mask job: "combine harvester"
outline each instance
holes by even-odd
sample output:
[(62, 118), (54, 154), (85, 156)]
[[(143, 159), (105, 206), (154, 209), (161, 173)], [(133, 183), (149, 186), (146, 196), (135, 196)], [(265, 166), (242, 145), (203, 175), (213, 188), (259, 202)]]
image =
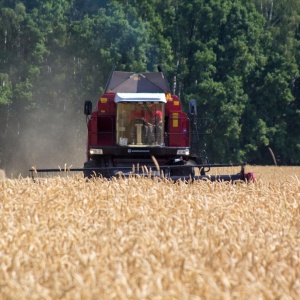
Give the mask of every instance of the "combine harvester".
[[(61, 169), (34, 169), (30, 170), (32, 177), (55, 172), (83, 172), (85, 177), (90, 178), (94, 176), (108, 178), (123, 176), (146, 176), (166, 178), (174, 181), (181, 180), (237, 181), (254, 181), (253, 173), (245, 173), (245, 163), (229, 164), (211, 164), (204, 150), (199, 150), (199, 137), (197, 127), (197, 116), (196, 101), (192, 100), (189, 104), (189, 114), (183, 112), (181, 100), (170, 92), (169, 86), (160, 67), (158, 67), (158, 72), (146, 72), (138, 73), (130, 72), (112, 71), (104, 92), (98, 102), (96, 108), (93, 112), (91, 101), (85, 101), (84, 110), (87, 120), (88, 135), (87, 140), (87, 159), (83, 168)], [(212, 168), (223, 168), (226, 167), (241, 167), (237, 174), (227, 175), (218, 174), (208, 175)]]

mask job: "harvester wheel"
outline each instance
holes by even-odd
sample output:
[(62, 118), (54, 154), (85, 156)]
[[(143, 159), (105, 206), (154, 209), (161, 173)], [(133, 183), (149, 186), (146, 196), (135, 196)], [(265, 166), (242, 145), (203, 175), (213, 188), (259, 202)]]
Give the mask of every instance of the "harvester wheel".
[(178, 168), (174, 169), (172, 169), (171, 174), (171, 175), (176, 176), (188, 177), (191, 176), (193, 177), (195, 172), (194, 167), (196, 164), (196, 162), (192, 160), (189, 160), (185, 162), (184, 166), (191, 166), (189, 167), (182, 167), (178, 166)]
[(190, 175), (193, 177), (195, 174), (195, 165), (197, 165), (197, 163), (196, 162), (192, 160), (188, 160), (185, 165), (190, 166), (190, 168), (186, 168), (186, 172), (188, 173), (188, 177)]
[(97, 167), (96, 163), (93, 161), (88, 161), (84, 163), (84, 167), (85, 169), (87, 168), (90, 170), (84, 170), (84, 177), (89, 178), (95, 177), (96, 175), (95, 171), (91, 169)]

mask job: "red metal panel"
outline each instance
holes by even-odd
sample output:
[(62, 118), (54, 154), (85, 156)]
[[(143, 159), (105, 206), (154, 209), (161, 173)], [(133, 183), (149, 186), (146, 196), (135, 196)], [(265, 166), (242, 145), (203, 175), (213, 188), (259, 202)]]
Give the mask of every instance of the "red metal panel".
[(182, 107), (180, 99), (175, 95), (173, 95), (167, 94), (166, 96), (167, 102), (165, 108), (165, 112), (166, 116), (170, 115), (173, 112), (180, 112), (182, 111)]
[(97, 145), (97, 112), (93, 112), (91, 115), (91, 118), (88, 125), (89, 125), (88, 128), (89, 135), (88, 139), (88, 143), (90, 146), (94, 146)]
[(115, 138), (116, 140), (115, 131), (115, 116), (107, 115), (109, 116), (98, 116), (97, 141), (98, 146), (111, 146), (115, 145)]
[(180, 112), (173, 112), (170, 114), (168, 127), (169, 129), (169, 146), (173, 147), (188, 147), (189, 145), (189, 122), (186, 113)]
[(116, 113), (116, 105), (114, 101), (115, 93), (108, 93), (103, 95), (102, 95), (100, 99), (98, 101), (98, 114), (101, 115), (115, 115)]
[(115, 129), (116, 109), (116, 105), (114, 101), (115, 93), (107, 93), (102, 95), (98, 102), (97, 106), (97, 110), (95, 113), (95, 122), (91, 123), (93, 124), (91, 129), (93, 133), (91, 138), (91, 142), (98, 146), (113, 146), (115, 143)]

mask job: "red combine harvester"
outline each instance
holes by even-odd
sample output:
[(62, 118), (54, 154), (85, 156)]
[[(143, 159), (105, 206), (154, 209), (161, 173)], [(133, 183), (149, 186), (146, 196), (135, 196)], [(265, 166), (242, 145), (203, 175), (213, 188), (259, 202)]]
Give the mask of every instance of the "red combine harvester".
[[(190, 101), (189, 114), (183, 112), (181, 100), (175, 95), (171, 94), (168, 84), (160, 67), (157, 72), (144, 72), (140, 73), (112, 71), (104, 92), (97, 104), (97, 108), (93, 111), (91, 101), (85, 101), (84, 112), (87, 118), (88, 135), (87, 142), (87, 158), (83, 169), (72, 169), (67, 171), (83, 171), (85, 177), (99, 176), (109, 178), (116, 176), (134, 176), (138, 175), (155, 176), (176, 180), (192, 180), (203, 179), (213, 181), (250, 181), (254, 179), (252, 173), (245, 173), (245, 163), (233, 164), (210, 164), (205, 151), (198, 150), (197, 118), (196, 101)], [(240, 173), (229, 175), (208, 175), (211, 168), (233, 167), (240, 167)], [(57, 172), (53, 169), (31, 170), (32, 174), (42, 172)]]
[(176, 95), (172, 95), (163, 73), (160, 67), (158, 72), (150, 72), (140, 73), (112, 71), (104, 92), (98, 102), (97, 109), (92, 112), (92, 101), (86, 101), (84, 111), (88, 119), (87, 161), (84, 165), (84, 173), (86, 177), (99, 176), (110, 178), (118, 174), (127, 175), (150, 173), (154, 176), (163, 176), (174, 180), (185, 179), (202, 179), (226, 181), (242, 180), (244, 181), (252, 179), (252, 173), (246, 174), (244, 162), (233, 166), (241, 166), (240, 173), (232, 175), (207, 175), (211, 167), (228, 167), (234, 164), (210, 164), (204, 150), (202, 155), (198, 155), (199, 151), (190, 145), (195, 145), (196, 122), (196, 109), (195, 102), (191, 101), (189, 117), (182, 109), (182, 103)]

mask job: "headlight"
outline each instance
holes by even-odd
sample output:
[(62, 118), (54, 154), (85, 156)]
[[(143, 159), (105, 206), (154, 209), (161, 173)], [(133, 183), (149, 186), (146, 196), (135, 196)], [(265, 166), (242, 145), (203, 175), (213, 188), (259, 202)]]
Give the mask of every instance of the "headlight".
[(94, 154), (98, 154), (102, 155), (103, 154), (103, 150), (101, 149), (90, 148), (89, 152), (92, 156)]
[(177, 150), (177, 155), (189, 155), (189, 149), (180, 149), (182, 150)]

